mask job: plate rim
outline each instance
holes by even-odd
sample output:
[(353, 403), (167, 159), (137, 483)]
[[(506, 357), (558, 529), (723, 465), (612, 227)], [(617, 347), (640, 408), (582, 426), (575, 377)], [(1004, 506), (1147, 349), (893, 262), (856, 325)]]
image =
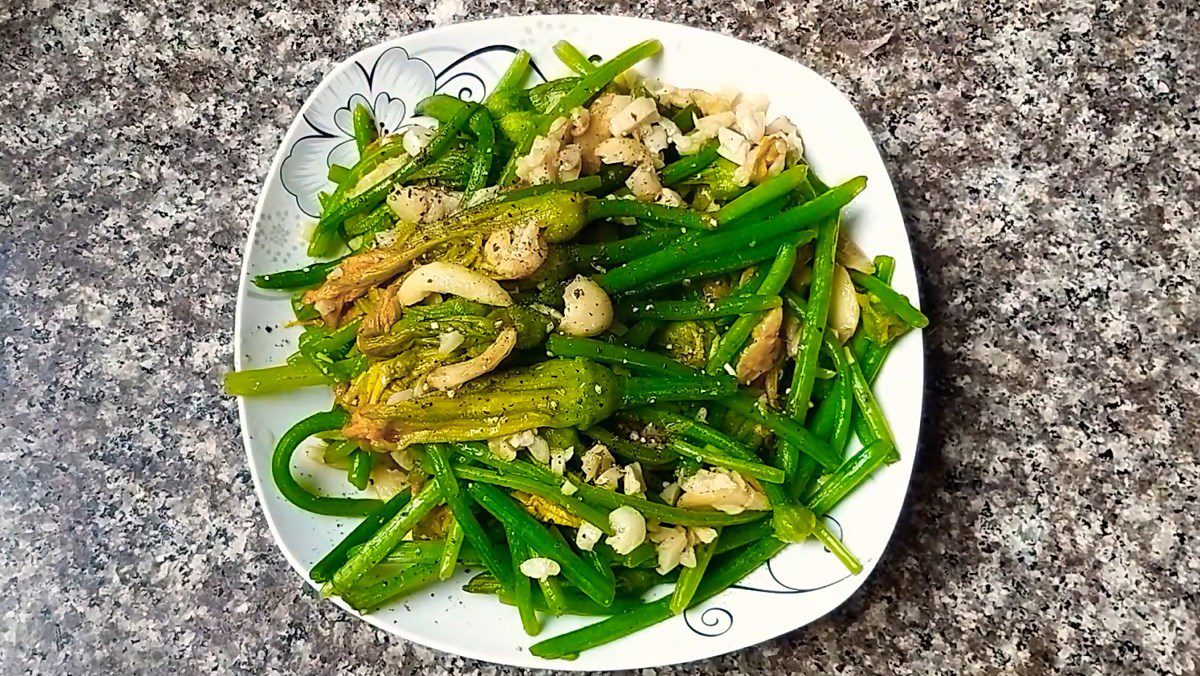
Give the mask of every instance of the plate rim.
[[(826, 83), (850, 108), (870, 135), (870, 129), (851, 99), (825, 76), (794, 59), (761, 45), (713, 30), (648, 18), (575, 13), (555, 14), (534, 13), (463, 21), (393, 36), (348, 54), (330, 68), (292, 115), (292, 121), (279, 138), (279, 145), (263, 179), (244, 244), (235, 307), (233, 345), (235, 369), (242, 369), (246, 361), (243, 351), (247, 289), (250, 282), (251, 253), (266, 204), (268, 188), (289, 153), (287, 140), (301, 123), (304, 112), (339, 74), (352, 66), (356, 58), (382, 48), (403, 47), (405, 40), (417, 37), (431, 37), (485, 24), (519, 23), (543, 20), (599, 21), (635, 24), (709, 35), (738, 42), (809, 71)], [(914, 331), (920, 358), (913, 366), (919, 371), (921, 387), (915, 406), (916, 430), (913, 457), (898, 510), (889, 527), (880, 556), (866, 564), (854, 588), (838, 603), (810, 620), (795, 626), (772, 625), (767, 635), (747, 643), (736, 641), (683, 660), (641, 660), (599, 668), (606, 671), (653, 668), (696, 662), (751, 648), (822, 620), (857, 594), (871, 577), (883, 556), (891, 546), (897, 526), (908, 504), (924, 425), (927, 380), (924, 330)], [(596, 671), (598, 667), (560, 659), (550, 660), (537, 657), (525, 651), (520, 653), (525, 659), (510, 659), (472, 649), (469, 644), (450, 644), (430, 637), (412, 635), (404, 628), (373, 615), (356, 612), (338, 597), (326, 598), (351, 615), (386, 633), (448, 654), (490, 663), (517, 667), (569, 671)], [(320, 591), (320, 586), (309, 578), (307, 568), (288, 548), (267, 506), (266, 479), (256, 472), (245, 397), (237, 397), (237, 409), (243, 448), (259, 509), (278, 549), (290, 566), (310, 588)], [(909, 255), (913, 260), (914, 289), (910, 299), (915, 307), (921, 308), (919, 275), (911, 235), (895, 187), (879, 146), (872, 137), (872, 144), (881, 162), (887, 190), (896, 209)]]

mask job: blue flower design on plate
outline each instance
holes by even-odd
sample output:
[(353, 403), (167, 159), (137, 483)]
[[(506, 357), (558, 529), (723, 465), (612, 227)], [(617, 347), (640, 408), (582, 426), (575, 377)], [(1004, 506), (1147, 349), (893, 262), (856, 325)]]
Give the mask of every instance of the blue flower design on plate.
[[(305, 214), (317, 218), (321, 210), (317, 195), (331, 187), (327, 177), (330, 165), (352, 166), (358, 158), (353, 136), (352, 111), (361, 104), (371, 111), (381, 134), (399, 132), (424, 120), (412, 112), (418, 102), (434, 93), (445, 92), (464, 99), (482, 101), (489, 87), (508, 64), (517, 48), (507, 45), (492, 45), (461, 54), (449, 54), (442, 50), (415, 57), (402, 47), (390, 47), (365, 63), (357, 61), (322, 87), (301, 117), (308, 130), (292, 146), (280, 169), (281, 184)], [(432, 64), (447, 60), (449, 64), (436, 71)], [(535, 76), (543, 80), (539, 69), (534, 65)]]

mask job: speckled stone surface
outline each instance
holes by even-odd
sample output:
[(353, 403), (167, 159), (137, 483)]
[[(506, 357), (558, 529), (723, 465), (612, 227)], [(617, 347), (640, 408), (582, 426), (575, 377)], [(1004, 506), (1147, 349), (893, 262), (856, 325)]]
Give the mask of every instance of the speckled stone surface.
[(833, 80), (862, 110), (892, 172), (913, 240), (930, 316), (928, 418), (909, 504), (886, 558), (858, 595), (827, 619), (768, 644), (677, 669), (689, 673), (1195, 672), (1200, 666), (1197, 616), (1200, 383), (1200, 242), (1197, 207), (1200, 202), (1200, 10), (1195, 2), (831, 3), (769, 2), (588, 2), (286, 3), (280, 0), (211, 3), (12, 0), (0, 4), (0, 277), (0, 458), (0, 669), (7, 673), (221, 672), (406, 673), (508, 672), (406, 643), (349, 617), (299, 582), (270, 538), (246, 469), (233, 402), (221, 396), (216, 383), (230, 363), (234, 298), (241, 252), (257, 193), (283, 131), (310, 90), (339, 59), (386, 37), (462, 19), (561, 10), (637, 13), (726, 32), (792, 56)]

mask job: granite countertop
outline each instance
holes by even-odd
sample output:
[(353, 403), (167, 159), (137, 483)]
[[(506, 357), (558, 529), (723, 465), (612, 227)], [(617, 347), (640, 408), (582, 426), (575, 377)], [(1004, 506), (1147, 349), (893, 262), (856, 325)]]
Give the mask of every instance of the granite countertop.
[(1116, 672), (1194, 673), (1200, 668), (1198, 530), (1200, 386), (1200, 236), (1196, 227), (1200, 200), (1200, 15), (1194, 2), (1167, 0), (1149, 5), (1105, 2), (930, 3), (660, 2), (344, 2), (222, 1), (213, 3), (31, 0), (0, 6), (0, 51), (6, 60), (0, 93), (0, 377), (0, 454), (8, 469), (0, 480), (0, 667), (5, 673), (218, 672), (349, 673), (511, 671), (454, 657), (387, 636), (337, 609), (298, 581), (268, 534), (245, 464), (233, 402), (216, 385), (230, 363), (235, 291), (243, 244), (260, 185), (285, 128), (308, 93), (338, 60), (385, 37), (468, 18), (562, 10), (638, 14), (715, 29), (787, 54), (832, 79), (862, 110), (894, 178), (923, 276), (923, 302), (935, 326), (928, 334), (928, 418), (910, 500), (886, 558), (858, 594), (830, 617), (768, 644), (681, 668), (679, 672)]

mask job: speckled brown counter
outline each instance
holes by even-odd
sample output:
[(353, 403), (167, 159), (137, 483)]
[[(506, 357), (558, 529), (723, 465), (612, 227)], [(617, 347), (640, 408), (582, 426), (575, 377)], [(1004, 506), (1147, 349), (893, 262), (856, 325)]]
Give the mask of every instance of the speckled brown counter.
[(233, 303), (242, 246), (259, 186), (288, 121), (325, 72), (348, 54), (390, 36), (466, 18), (561, 10), (636, 13), (726, 32), (789, 55), (833, 80), (861, 109), (892, 172), (911, 232), (930, 316), (928, 418), (909, 506), (881, 568), (851, 601), (826, 619), (772, 643), (678, 670), (691, 673), (1118, 672), (1196, 673), (1197, 653), (1200, 376), (1200, 150), (1200, 13), (1195, 2), (839, 3), (759, 2), (585, 2), (400, 3), (237, 1), (204, 8), (177, 2), (19, 0), (0, 4), (0, 279), (0, 455), (5, 461), (0, 487), (0, 670), (45, 673), (198, 672), (411, 673), (508, 672), (395, 640), (344, 614), (298, 581), (271, 540), (252, 493), (232, 402), (218, 392), (218, 377), (230, 364)]

